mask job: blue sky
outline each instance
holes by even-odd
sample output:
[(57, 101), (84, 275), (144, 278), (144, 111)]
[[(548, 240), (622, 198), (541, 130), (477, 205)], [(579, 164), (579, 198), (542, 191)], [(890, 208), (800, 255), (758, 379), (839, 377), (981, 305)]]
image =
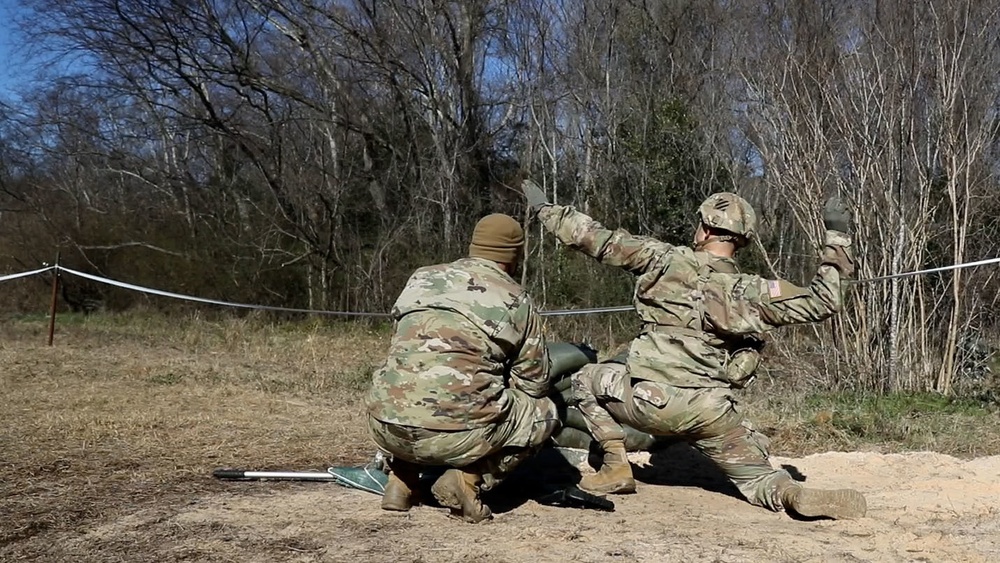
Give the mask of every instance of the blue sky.
[(23, 56), (18, 49), (19, 43), (15, 28), (14, 18), (18, 11), (16, 0), (0, 0), (0, 97), (5, 97), (11, 93), (11, 88), (29, 79), (30, 68), (23, 60)]

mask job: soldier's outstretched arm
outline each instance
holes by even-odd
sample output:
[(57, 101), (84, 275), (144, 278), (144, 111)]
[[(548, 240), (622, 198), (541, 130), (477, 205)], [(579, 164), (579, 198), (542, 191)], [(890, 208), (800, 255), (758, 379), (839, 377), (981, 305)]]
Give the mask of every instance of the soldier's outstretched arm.
[(825, 247), (823, 260), (810, 284), (802, 287), (782, 279), (766, 279), (756, 275), (720, 273), (711, 274), (704, 285), (703, 301), (706, 324), (717, 334), (746, 335), (767, 332), (781, 326), (823, 321), (839, 312), (843, 305), (843, 284), (850, 272), (847, 250), (850, 241), (841, 232), (828, 235), (830, 244)]
[(551, 386), (548, 351), (543, 331), (542, 322), (529, 297), (525, 296), (524, 301), (514, 313), (514, 324), (522, 329), (523, 337), (517, 357), (512, 364), (510, 378), (512, 387), (518, 389), (535, 398), (545, 397), (549, 394)]
[[(850, 270), (823, 260), (811, 282), (807, 287), (799, 287), (784, 280), (765, 280), (766, 290), (760, 309), (762, 319), (772, 326), (779, 326), (822, 321), (841, 311), (843, 306), (844, 286)], [(841, 242), (845, 239), (835, 239)], [(834, 248), (828, 245), (826, 249)]]
[(824, 245), (818, 270), (808, 288), (800, 288), (782, 280), (767, 280), (767, 300), (760, 311), (763, 319), (775, 326), (821, 321), (840, 311), (843, 305), (843, 284), (854, 272), (854, 261), (851, 250), (852, 242), (850, 234), (850, 214), (838, 197), (827, 199), (823, 218), (826, 229)]
[(819, 267), (811, 283), (804, 288), (782, 279), (764, 279), (757, 276), (724, 274), (714, 274), (705, 287), (704, 306), (706, 320), (718, 332), (737, 335), (768, 331), (781, 326), (822, 321), (843, 310), (844, 283), (854, 271), (854, 263), (851, 251), (852, 241), (849, 233), (849, 216), (838, 200), (830, 200), (824, 214), (824, 221), (827, 228)]
[(531, 180), (527, 180), (521, 185), (529, 204), (536, 212), (544, 227), (566, 245), (579, 250), (605, 264), (624, 268), (636, 273), (644, 272), (671, 249), (672, 245), (646, 237), (635, 236), (622, 229), (609, 230), (587, 215), (570, 206), (562, 206), (549, 203), (544, 194)]

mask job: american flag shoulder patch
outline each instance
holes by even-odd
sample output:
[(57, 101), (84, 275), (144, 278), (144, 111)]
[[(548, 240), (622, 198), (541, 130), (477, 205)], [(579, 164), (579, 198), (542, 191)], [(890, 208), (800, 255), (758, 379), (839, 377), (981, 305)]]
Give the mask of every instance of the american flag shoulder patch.
[(781, 290), (779, 282), (775, 280), (767, 280), (768, 291), (770, 298), (776, 298), (781, 296)]

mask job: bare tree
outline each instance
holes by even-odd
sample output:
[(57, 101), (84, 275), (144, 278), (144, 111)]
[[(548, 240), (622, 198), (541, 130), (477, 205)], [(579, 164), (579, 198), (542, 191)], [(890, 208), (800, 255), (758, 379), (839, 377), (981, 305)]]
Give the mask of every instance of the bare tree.
[[(989, 111), (997, 87), (983, 79), (998, 53), (995, 41), (972, 29), (988, 29), (993, 15), (989, 8), (974, 9), (970, 3), (864, 3), (833, 4), (805, 14), (778, 10), (771, 30), (792, 22), (783, 47), (760, 53), (769, 66), (758, 60), (743, 71), (752, 102), (745, 128), (767, 166), (766, 191), (784, 201), (811, 243), (799, 252), (819, 245), (818, 209), (824, 194), (840, 193), (852, 200), (858, 213), (857, 247), (861, 277), (892, 275), (919, 268), (941, 258), (958, 263), (968, 257), (965, 245), (973, 220), (971, 203), (991, 185), (984, 152), (997, 130)], [(841, 350), (856, 372), (869, 375), (865, 387), (879, 390), (933, 388), (948, 394), (957, 343), (962, 333), (963, 290), (961, 272), (952, 276), (950, 299), (943, 303), (939, 294), (932, 302), (926, 280), (893, 280), (884, 284), (859, 286), (841, 338)], [(945, 336), (937, 339), (925, 329), (940, 322)], [(936, 251), (945, 236), (951, 239), (951, 253)], [(949, 219), (942, 221), (943, 210), (950, 209)], [(984, 104), (969, 103), (978, 97)]]

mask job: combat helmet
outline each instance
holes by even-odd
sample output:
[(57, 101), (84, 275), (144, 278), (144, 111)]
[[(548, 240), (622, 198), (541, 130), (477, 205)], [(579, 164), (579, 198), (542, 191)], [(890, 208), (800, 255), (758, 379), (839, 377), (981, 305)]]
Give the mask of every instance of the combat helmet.
[(751, 205), (744, 199), (733, 193), (721, 192), (710, 195), (700, 206), (698, 212), (701, 220), (705, 225), (737, 235), (747, 240), (751, 239), (756, 233), (757, 221), (756, 215)]

